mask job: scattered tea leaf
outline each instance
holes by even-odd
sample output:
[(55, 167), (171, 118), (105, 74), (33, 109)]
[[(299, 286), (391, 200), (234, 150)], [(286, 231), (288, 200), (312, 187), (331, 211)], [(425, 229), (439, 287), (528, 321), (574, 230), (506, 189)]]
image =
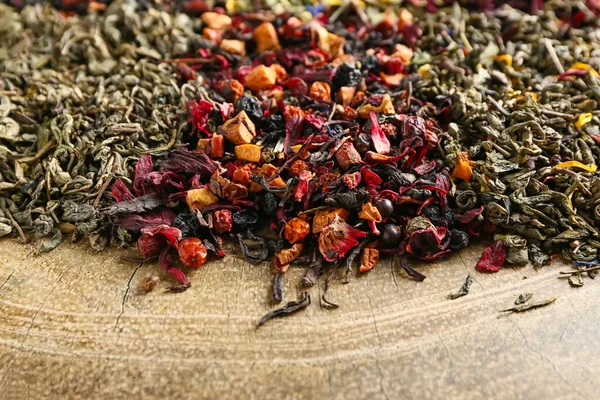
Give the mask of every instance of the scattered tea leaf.
[(297, 301), (293, 301), (289, 302), (284, 306), (278, 309), (271, 311), (261, 318), (257, 326), (257, 328), (261, 326), (271, 319), (279, 317), (287, 316), (299, 311), (307, 307), (311, 304), (311, 300), (310, 296), (308, 292), (303, 292)]
[(447, 297), (452, 300), (459, 298), (468, 294), (470, 289), (470, 287), (473, 281), (471, 274), (469, 274), (466, 279), (464, 283), (457, 293), (449, 294)]
[(513, 307), (506, 309), (500, 311), (502, 312), (524, 312), (529, 310), (546, 306), (553, 303), (558, 297), (556, 296), (551, 298), (541, 301), (523, 304)]
[(420, 282), (424, 281), (426, 278), (426, 276), (415, 270), (409, 265), (408, 264), (406, 257), (402, 257), (400, 261), (401, 265), (406, 272), (410, 276), (414, 279)]
[(582, 277), (581, 274), (573, 274), (568, 278), (569, 284), (573, 287), (580, 287), (584, 286), (584, 282)]
[(272, 288), (273, 299), (278, 303), (280, 303), (281, 302), (283, 298), (281, 285), (282, 283), (282, 274), (278, 273), (277, 273), (274, 278)]
[(523, 304), (527, 302), (533, 297), (533, 293), (527, 292), (529, 293), (524, 293), (519, 295), (517, 299), (516, 299), (514, 303), (515, 305), (519, 305)]

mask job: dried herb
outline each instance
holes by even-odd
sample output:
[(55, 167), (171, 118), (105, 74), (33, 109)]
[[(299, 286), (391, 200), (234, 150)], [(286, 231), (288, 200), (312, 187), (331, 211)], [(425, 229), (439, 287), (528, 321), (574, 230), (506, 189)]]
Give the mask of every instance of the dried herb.
[(281, 285), (282, 283), (282, 279), (283, 275), (281, 273), (277, 273), (274, 278), (273, 281), (272, 288), (272, 292), (273, 298), (275, 302), (279, 303), (282, 301), (283, 297)]
[(513, 304), (518, 305), (519, 305), (523, 304), (527, 302), (533, 297), (533, 293), (523, 293), (525, 294), (520, 294)]
[(546, 306), (553, 303), (558, 297), (553, 297), (548, 299), (536, 302), (527, 303), (518, 305), (504, 310), (501, 310), (501, 312), (524, 312), (532, 309)]
[(263, 316), (258, 323), (257, 328), (261, 326), (271, 319), (279, 317), (287, 316), (306, 308), (310, 305), (311, 301), (310, 294), (307, 292), (303, 292), (297, 301), (288, 302), (286, 305), (278, 309), (272, 311)]
[(414, 279), (420, 282), (424, 281), (426, 278), (426, 276), (413, 269), (408, 263), (407, 259), (403, 256), (400, 260), (400, 263), (406, 273)]
[(62, 241), (62, 233), (87, 237), (94, 249), (135, 244), (144, 259), (154, 259), (180, 283), (171, 289), (179, 292), (191, 286), (181, 266), (199, 267), (210, 255), (224, 257), (223, 241), (235, 237), (246, 260), (259, 264), (271, 256), (279, 278), (294, 263), (309, 263), (303, 284), (313, 286), (326, 269), (325, 293), (339, 265), (345, 261), (346, 279), (357, 256), (362, 255), (361, 271), (372, 270), (381, 254), (398, 254), (405, 272), (419, 282), (426, 278), (409, 266), (407, 257), (427, 261), (439, 260), (470, 245), (474, 238), (494, 235), (494, 242), (483, 254), (475, 269), (495, 273), (505, 264), (547, 266), (557, 253), (577, 266), (568, 279), (573, 286), (583, 284), (583, 274), (595, 277), (600, 247), (600, 173), (600, 120), (596, 114), (600, 81), (597, 62), (600, 7), (590, 2), (568, 2), (542, 8), (539, 0), (521, 10), (520, 1), (498, 9), (501, 2), (417, 2), (382, 13), (379, 2), (308, 5), (299, 1), (225, 2), (225, 13), (202, 2), (135, 2), (115, 0), (107, 7), (102, 2), (55, 3), (79, 13), (66, 15), (48, 5), (0, 5), (0, 38), (6, 51), (0, 71), (0, 236), (37, 237), (41, 251), (51, 251)]
[(457, 293), (449, 294), (448, 297), (449, 299), (453, 300), (466, 295), (470, 292), (469, 291), (470, 287), (473, 281), (471, 274), (469, 274), (466, 279), (464, 284), (462, 286)]

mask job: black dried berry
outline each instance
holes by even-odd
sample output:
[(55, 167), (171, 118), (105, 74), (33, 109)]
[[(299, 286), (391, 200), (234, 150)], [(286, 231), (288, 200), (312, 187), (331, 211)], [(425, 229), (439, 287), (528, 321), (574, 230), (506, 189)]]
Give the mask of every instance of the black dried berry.
[(266, 215), (271, 216), (275, 216), (278, 205), (278, 204), (280, 200), (274, 193), (269, 192), (267, 193), (266, 193), (263, 199), (262, 210)]
[(237, 227), (243, 230), (245, 230), (256, 224), (258, 221), (258, 214), (256, 210), (251, 208), (246, 209), (235, 212), (232, 216), (233, 220)]
[(465, 248), (469, 245), (470, 241), (469, 235), (465, 232), (457, 229), (451, 230), (451, 239), (449, 245), (449, 249), (456, 251)]
[(254, 122), (258, 122), (264, 114), (259, 101), (256, 97), (252, 96), (242, 96), (237, 100), (235, 104), (235, 108), (236, 112), (245, 111), (249, 118)]
[(344, 63), (338, 67), (336, 71), (332, 81), (333, 85), (338, 88), (344, 86), (349, 86), (353, 87), (357, 86), (360, 82), (361, 75), (360, 71), (353, 66), (347, 63)]
[(188, 237), (196, 237), (200, 226), (196, 217), (194, 214), (185, 213), (181, 213), (176, 216), (172, 226), (178, 229), (182, 232), (182, 238), (184, 239)]

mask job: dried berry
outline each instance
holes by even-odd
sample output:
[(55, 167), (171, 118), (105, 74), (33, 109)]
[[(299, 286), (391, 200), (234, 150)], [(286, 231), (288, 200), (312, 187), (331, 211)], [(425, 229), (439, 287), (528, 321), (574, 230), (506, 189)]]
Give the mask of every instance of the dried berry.
[(361, 74), (359, 70), (355, 68), (351, 65), (347, 63), (343, 63), (337, 68), (334, 76), (332, 81), (335, 86), (340, 87), (344, 86), (353, 87), (357, 86), (360, 82)]
[(150, 276), (147, 276), (143, 278), (140, 282), (140, 288), (148, 292), (153, 290), (157, 285), (160, 279), (158, 276), (154, 275)]
[(247, 115), (252, 121), (256, 122), (260, 121), (263, 115), (263, 111), (260, 104), (259, 100), (253, 96), (245, 95), (240, 97), (235, 103), (235, 109), (237, 113), (244, 111)]
[(331, 89), (329, 85), (325, 82), (315, 82), (311, 85), (309, 95), (313, 98), (318, 100), (331, 101)]
[(401, 239), (401, 233), (400, 229), (396, 226), (392, 224), (385, 224), (381, 230), (381, 242), (386, 245), (393, 246), (399, 243)]
[(391, 200), (384, 198), (380, 197), (373, 200), (373, 205), (376, 207), (380, 214), (382, 218), (386, 218), (390, 216), (394, 211), (394, 206)]
[(236, 211), (232, 216), (233, 220), (240, 229), (245, 230), (257, 223), (259, 219), (258, 214), (254, 209), (249, 208), (244, 210)]
[(213, 224), (215, 231), (219, 234), (223, 234), (232, 231), (232, 215), (231, 211), (225, 209), (223, 210), (218, 210), (214, 212)]
[(179, 254), (179, 257), (184, 264), (192, 268), (198, 268), (203, 265), (206, 261), (207, 257), (207, 249), (199, 238), (191, 237), (180, 241), (178, 250)]

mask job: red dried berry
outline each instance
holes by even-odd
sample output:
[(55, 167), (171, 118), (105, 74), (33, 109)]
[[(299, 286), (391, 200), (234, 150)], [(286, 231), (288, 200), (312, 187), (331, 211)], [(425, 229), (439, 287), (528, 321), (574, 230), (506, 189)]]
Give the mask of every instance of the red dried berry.
[(157, 257), (160, 253), (162, 249), (166, 244), (166, 240), (163, 236), (157, 235), (144, 234), (138, 239), (137, 243), (137, 247), (138, 253), (144, 257), (148, 258), (152, 258)]
[(217, 234), (221, 234), (232, 231), (232, 215), (231, 211), (225, 209), (223, 210), (219, 210), (215, 211), (214, 216), (213, 225)]
[(207, 257), (207, 250), (206, 248), (200, 239), (192, 237), (180, 241), (179, 246), (179, 256), (182, 262), (186, 265), (192, 268), (198, 268), (203, 265), (206, 261)]
[(285, 84), (289, 90), (292, 95), (297, 97), (304, 96), (308, 94), (308, 86), (302, 78), (294, 77), (287, 80)]

